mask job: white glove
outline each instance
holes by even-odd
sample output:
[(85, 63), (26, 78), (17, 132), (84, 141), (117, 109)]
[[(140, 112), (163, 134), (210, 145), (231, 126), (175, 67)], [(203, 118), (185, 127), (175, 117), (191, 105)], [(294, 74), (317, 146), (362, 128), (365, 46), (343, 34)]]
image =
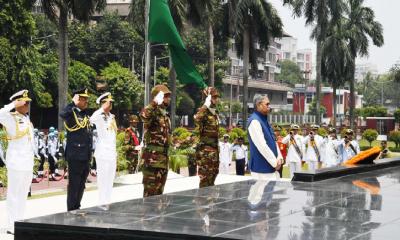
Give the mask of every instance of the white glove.
[(136, 146), (135, 145), (134, 150), (139, 151), (141, 150), (142, 146), (138, 145), (140, 146)]
[(163, 103), (164, 99), (164, 93), (165, 92), (161, 91), (155, 96), (154, 101), (158, 104), (156, 105), (161, 105)]
[(211, 104), (211, 95), (208, 95), (205, 100), (205, 101), (204, 105), (209, 108)]

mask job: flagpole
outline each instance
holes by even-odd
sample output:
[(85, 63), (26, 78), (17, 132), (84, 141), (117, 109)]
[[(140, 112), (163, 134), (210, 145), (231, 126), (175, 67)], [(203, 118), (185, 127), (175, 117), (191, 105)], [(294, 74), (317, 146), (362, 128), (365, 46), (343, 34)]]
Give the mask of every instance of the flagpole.
[(150, 4), (150, 0), (146, 0), (145, 9), (145, 59), (145, 89), (144, 104), (146, 107), (149, 103), (150, 101), (150, 59), (151, 55), (150, 48), (148, 26), (149, 28), (149, 20)]

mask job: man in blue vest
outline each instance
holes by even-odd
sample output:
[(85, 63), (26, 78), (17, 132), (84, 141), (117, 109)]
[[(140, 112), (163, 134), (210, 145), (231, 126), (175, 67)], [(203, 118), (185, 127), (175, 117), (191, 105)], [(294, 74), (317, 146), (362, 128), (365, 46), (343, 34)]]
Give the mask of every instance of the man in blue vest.
[(254, 98), (254, 104), (255, 112), (249, 117), (248, 124), (248, 135), (250, 147), (250, 156), (249, 167), (252, 175), (258, 179), (262, 180), (273, 179), (280, 179), (278, 171), (282, 166), (283, 162), (283, 158), (275, 141), (274, 132), (268, 121), (267, 117), (270, 111), (270, 102), (267, 95), (256, 95)]

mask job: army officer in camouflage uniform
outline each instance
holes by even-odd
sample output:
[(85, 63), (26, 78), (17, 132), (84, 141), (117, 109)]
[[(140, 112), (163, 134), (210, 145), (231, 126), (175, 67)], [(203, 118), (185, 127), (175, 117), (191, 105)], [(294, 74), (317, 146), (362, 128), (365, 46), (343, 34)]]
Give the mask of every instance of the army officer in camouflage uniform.
[(153, 88), (151, 93), (153, 100), (140, 114), (140, 116), (144, 124), (144, 147), (142, 155), (144, 163), (142, 173), (143, 173), (144, 197), (163, 194), (163, 192), (167, 177), (168, 169), (168, 149), (170, 144), (171, 122), (166, 110), (170, 103), (170, 99), (171, 91), (164, 85), (157, 85)]
[(198, 128), (200, 141), (197, 147), (197, 153), (196, 157), (198, 166), (199, 166), (198, 173), (200, 180), (200, 188), (209, 186), (213, 186), (219, 171), (219, 154), (218, 150), (219, 130), (219, 122), (218, 111), (215, 109), (219, 99), (219, 94), (216, 88), (209, 87), (203, 90), (203, 95), (205, 98), (205, 103), (198, 111), (194, 117), (196, 126)]

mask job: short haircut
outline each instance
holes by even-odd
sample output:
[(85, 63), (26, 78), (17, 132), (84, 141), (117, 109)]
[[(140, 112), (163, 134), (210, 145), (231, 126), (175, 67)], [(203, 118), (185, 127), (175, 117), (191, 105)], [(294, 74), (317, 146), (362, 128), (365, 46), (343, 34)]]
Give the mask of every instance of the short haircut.
[(254, 109), (257, 109), (257, 105), (265, 99), (269, 99), (267, 94), (256, 94), (253, 99), (254, 107)]

